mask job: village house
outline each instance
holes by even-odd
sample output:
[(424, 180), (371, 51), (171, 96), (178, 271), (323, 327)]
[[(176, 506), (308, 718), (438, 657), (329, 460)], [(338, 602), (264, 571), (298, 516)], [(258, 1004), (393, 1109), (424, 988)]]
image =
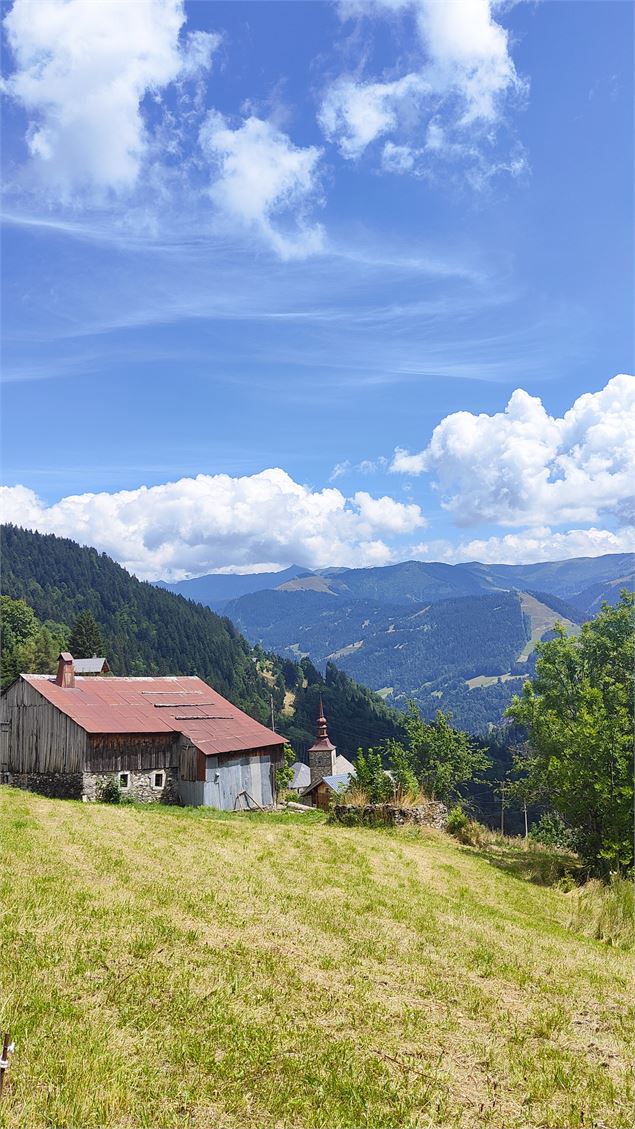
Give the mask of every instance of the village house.
[(96, 799), (105, 781), (115, 781), (123, 793), (139, 800), (160, 800), (232, 810), (257, 804), (265, 808), (275, 802), (275, 773), (283, 758), (284, 738), (252, 719), (197, 677), (106, 677), (95, 674), (78, 676), (72, 655), (61, 653), (56, 676), (22, 674), (2, 692), (0, 715), (0, 767), (2, 782), (52, 796)]
[(303, 802), (327, 811), (333, 797), (347, 790), (351, 779), (355, 774), (355, 768), (346, 758), (338, 754), (328, 735), (326, 719), (324, 713), (322, 700), (320, 697), (320, 708), (317, 724), (316, 740), (308, 751), (310, 783), (300, 796)]

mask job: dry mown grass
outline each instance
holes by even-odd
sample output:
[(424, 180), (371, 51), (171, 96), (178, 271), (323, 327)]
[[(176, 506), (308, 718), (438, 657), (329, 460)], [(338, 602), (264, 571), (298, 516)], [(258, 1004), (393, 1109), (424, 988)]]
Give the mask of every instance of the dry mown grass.
[(18, 1044), (0, 1108), (0, 1126), (135, 1129), (139, 1127), (314, 1127), (392, 1126), (518, 1129), (632, 1125), (634, 1106), (633, 1049), (634, 1005), (632, 957), (568, 930), (572, 904), (564, 892), (532, 886), (440, 834), (344, 828), (325, 824), (318, 815), (224, 816), (210, 812), (62, 803), (0, 788), (3, 959), (0, 1020)]

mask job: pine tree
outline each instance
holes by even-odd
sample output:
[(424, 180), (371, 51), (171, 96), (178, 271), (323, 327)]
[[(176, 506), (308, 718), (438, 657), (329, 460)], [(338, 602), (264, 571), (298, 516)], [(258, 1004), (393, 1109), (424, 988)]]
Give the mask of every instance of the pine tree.
[(100, 629), (92, 613), (88, 610), (80, 613), (74, 623), (69, 644), (70, 651), (74, 658), (90, 658), (94, 656), (103, 654), (103, 643)]

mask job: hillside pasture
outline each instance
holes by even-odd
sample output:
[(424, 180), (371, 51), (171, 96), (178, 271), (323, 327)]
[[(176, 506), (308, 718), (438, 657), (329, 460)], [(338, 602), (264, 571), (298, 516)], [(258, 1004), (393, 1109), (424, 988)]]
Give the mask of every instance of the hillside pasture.
[(3, 787), (0, 791), (1, 903), (3, 952), (0, 1022), (18, 1044), (0, 1103), (0, 1127), (39, 1129), (137, 1129), (277, 1127), (471, 1127), (584, 1129), (595, 1124), (620, 1129), (633, 1125), (635, 980), (631, 955), (571, 930), (573, 893), (532, 885), (441, 833), (372, 830), (328, 825), (320, 815), (235, 815), (154, 807), (90, 805), (49, 800)]

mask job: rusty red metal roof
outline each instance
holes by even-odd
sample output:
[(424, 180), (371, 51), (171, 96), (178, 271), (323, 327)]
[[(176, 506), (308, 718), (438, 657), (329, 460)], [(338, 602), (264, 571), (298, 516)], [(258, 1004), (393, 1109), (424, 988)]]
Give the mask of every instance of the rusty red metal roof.
[(90, 734), (139, 734), (182, 733), (206, 755), (264, 749), (284, 744), (284, 738), (259, 723), (221, 696), (198, 677), (76, 677), (74, 687), (63, 687), (48, 675), (21, 674), (23, 678), (49, 702), (73, 720)]

